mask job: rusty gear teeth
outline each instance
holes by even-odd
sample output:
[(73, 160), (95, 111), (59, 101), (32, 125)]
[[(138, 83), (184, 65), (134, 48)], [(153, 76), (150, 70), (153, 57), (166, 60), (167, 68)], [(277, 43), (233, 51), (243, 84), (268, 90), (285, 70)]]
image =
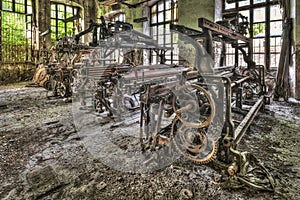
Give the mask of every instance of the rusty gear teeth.
[(176, 141), (175, 136), (176, 131), (174, 130), (175, 126), (175, 125), (178, 121), (179, 123), (181, 122), (177, 119), (176, 118), (173, 122), (171, 132), (171, 141), (173, 141), (176, 149), (186, 158), (190, 160), (196, 164), (201, 164), (199, 165), (206, 164), (207, 164), (212, 161), (215, 157), (218, 151), (218, 142), (216, 141), (212, 141), (212, 144), (211, 148), (212, 148), (209, 154), (204, 156), (205, 157), (200, 158), (196, 158), (194, 157), (186, 151), (182, 149)]

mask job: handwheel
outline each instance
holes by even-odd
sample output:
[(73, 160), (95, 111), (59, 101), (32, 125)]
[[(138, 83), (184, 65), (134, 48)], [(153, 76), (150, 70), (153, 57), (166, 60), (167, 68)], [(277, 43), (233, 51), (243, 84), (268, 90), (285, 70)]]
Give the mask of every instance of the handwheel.
[(198, 128), (203, 128), (209, 126), (215, 116), (215, 104), (209, 92), (200, 86), (193, 84), (189, 85), (185, 85), (181, 86), (175, 90), (172, 104), (174, 112), (179, 120), (187, 127)]
[(183, 124), (180, 120), (176, 119), (173, 122), (171, 132), (172, 141), (179, 152), (186, 158), (198, 164), (206, 164), (210, 162), (215, 156), (217, 152), (217, 142), (209, 138), (206, 133), (203, 129), (188, 127)]

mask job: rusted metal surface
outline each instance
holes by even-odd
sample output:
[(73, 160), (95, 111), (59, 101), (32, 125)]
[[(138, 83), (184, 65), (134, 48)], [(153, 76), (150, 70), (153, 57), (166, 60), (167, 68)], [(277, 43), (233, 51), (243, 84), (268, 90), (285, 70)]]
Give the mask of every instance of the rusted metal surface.
[(213, 31), (214, 31), (215, 34), (219, 34), (231, 40), (237, 41), (240, 40), (245, 42), (248, 43), (252, 40), (248, 38), (243, 35), (232, 30), (228, 28), (210, 21), (204, 18), (200, 18), (199, 17), (198, 22), (199, 27)]
[(264, 96), (261, 96), (253, 106), (250, 111), (249, 111), (247, 115), (235, 130), (234, 135), (235, 139), (234, 139), (236, 144), (238, 144), (241, 140), (246, 131), (252, 122), (254, 118), (258, 112), (263, 106), (264, 102)]

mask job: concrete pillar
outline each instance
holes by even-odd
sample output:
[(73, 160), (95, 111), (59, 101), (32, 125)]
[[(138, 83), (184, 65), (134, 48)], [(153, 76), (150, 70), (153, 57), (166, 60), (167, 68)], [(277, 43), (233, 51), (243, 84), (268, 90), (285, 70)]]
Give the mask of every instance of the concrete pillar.
[[(38, 27), (39, 33), (36, 34), (40, 35), (42, 33), (43, 33), (48, 30), (50, 30), (50, 18), (51, 6), (50, 1), (46, 0), (39, 0), (38, 3), (38, 17), (37, 15), (38, 21)], [(51, 46), (51, 35), (49, 34), (47, 35), (45, 35), (45, 39), (46, 45), (47, 47)], [(39, 48), (41, 48), (42, 42), (42, 38), (39, 38)]]

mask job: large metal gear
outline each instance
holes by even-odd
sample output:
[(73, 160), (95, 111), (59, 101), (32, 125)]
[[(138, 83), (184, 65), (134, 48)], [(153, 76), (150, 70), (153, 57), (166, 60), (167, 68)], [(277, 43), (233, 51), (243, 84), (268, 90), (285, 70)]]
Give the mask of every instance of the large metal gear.
[(210, 125), (215, 116), (215, 104), (209, 92), (202, 87), (198, 85), (192, 84), (180, 86), (176, 89), (172, 104), (174, 112), (179, 120), (185, 125), (189, 127), (198, 128), (202, 128), (206, 127)]
[(186, 158), (192, 161), (197, 164), (206, 164), (212, 161), (216, 155), (218, 150), (218, 146), (217, 142), (210, 138), (206, 133), (204, 129), (189, 127), (185, 126), (179, 119), (175, 119), (172, 124), (171, 133), (172, 142), (173, 142), (177, 150)]

